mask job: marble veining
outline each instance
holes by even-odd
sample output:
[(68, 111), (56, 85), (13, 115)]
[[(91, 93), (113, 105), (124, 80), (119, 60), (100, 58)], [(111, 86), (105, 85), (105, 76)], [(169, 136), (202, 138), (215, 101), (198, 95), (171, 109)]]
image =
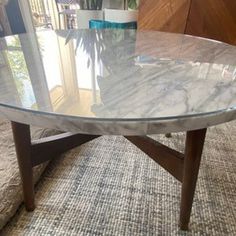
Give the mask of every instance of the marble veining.
[(236, 119), (236, 47), (224, 43), (191, 36), (159, 32), (126, 30), (73, 30), (71, 31), (47, 31), (34, 34), (25, 34), (7, 37), (0, 39), (0, 116), (6, 117), (10, 120), (73, 132), (97, 134), (141, 135), (191, 130), (208, 127)]

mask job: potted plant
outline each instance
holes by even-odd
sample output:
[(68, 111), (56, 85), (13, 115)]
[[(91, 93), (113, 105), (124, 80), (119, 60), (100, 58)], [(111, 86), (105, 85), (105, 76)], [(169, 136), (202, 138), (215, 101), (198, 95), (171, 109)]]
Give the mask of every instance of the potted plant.
[(139, 0), (127, 0), (129, 1), (126, 0), (128, 5), (128, 9), (136, 10), (138, 8), (139, 4)]
[(80, 0), (79, 3), (81, 9), (84, 10), (84, 9), (89, 10), (101, 10), (102, 8), (102, 6), (103, 0)]
[[(103, 0), (79, 0), (80, 7), (81, 9), (92, 10), (101, 10), (102, 8)], [(139, 0), (124, 0), (124, 1), (125, 7), (126, 5), (129, 9), (133, 9), (135, 10), (137, 9), (139, 4)]]

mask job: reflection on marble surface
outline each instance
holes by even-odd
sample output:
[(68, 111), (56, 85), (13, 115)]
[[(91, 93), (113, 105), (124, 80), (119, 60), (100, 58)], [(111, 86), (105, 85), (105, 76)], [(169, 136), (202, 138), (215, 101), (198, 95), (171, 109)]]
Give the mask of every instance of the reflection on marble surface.
[(236, 47), (215, 41), (184, 35), (156, 32), (138, 32), (131, 30), (107, 30), (101, 31), (85, 30), (77, 31), (51, 31), (7, 37), (0, 40), (0, 111), (2, 115), (12, 120), (75, 132), (103, 134), (139, 134), (143, 135), (152, 133), (169, 132), (194, 129), (206, 127), (231, 120), (236, 118)]

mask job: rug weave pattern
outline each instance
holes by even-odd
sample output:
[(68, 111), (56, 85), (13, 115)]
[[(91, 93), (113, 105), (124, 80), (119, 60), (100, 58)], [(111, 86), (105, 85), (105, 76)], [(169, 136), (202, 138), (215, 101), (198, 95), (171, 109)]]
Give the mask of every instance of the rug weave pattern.
[[(103, 136), (65, 154), (50, 164), (36, 190), (37, 209), (32, 213), (27, 213), (23, 206), (12, 221), (6, 226), (2, 233), (8, 235), (145, 235), (236, 235), (236, 139), (235, 122), (209, 129), (206, 140), (193, 207), (190, 226), (190, 231), (186, 233), (179, 230), (178, 225), (180, 197), (181, 184), (124, 138), (119, 136)], [(154, 136), (160, 141), (183, 152), (185, 135), (181, 133), (175, 134), (169, 140), (162, 135)]]
[[(22, 202), (23, 198), (22, 193), (22, 189), (19, 171), (12, 134), (11, 127), (9, 122), (0, 118), (0, 230), (15, 213)], [(36, 139), (52, 135), (58, 133), (58, 131), (47, 129), (35, 128), (31, 129), (32, 138)], [(45, 168), (46, 164), (44, 164), (34, 168), (34, 177), (35, 183), (38, 179)]]

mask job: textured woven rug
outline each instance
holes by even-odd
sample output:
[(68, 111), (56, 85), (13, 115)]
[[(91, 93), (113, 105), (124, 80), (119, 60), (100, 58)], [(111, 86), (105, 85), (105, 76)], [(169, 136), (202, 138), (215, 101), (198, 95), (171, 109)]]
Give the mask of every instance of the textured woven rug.
[[(35, 211), (31, 213), (26, 212), (23, 206), (2, 232), (3, 235), (108, 235), (221, 235), (236, 235), (236, 127), (235, 122), (209, 129), (206, 140), (193, 207), (190, 227), (190, 231), (186, 233), (179, 230), (178, 223), (181, 185), (176, 180), (124, 138), (117, 136), (110, 137), (104, 136), (72, 150), (51, 163), (48, 167), (36, 190), (36, 199), (37, 207)], [(154, 137), (173, 148), (183, 151), (185, 134), (179, 133), (168, 139), (161, 135)]]
[[(23, 199), (22, 193), (22, 189), (18, 166), (15, 151), (10, 123), (7, 121), (0, 119), (0, 230), (7, 222), (16, 212)], [(59, 132), (47, 129), (34, 128), (31, 130), (32, 138), (39, 138), (48, 136)], [(34, 168), (34, 177), (36, 182), (39, 178), (46, 166), (46, 164)]]

